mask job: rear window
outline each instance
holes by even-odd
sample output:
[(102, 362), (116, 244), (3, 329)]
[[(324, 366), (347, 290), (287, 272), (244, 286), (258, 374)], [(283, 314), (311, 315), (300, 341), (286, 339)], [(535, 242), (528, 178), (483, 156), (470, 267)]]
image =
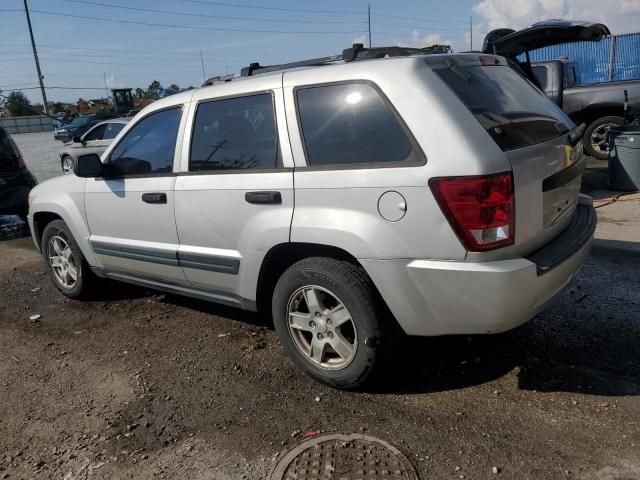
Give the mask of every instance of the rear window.
[(448, 56), (447, 60), (432, 66), (433, 70), (457, 95), (469, 109), (502, 150), (506, 151), (525, 147), (546, 141), (557, 137), (568, 131), (571, 122), (561, 110), (540, 91), (513, 69), (505, 65), (468, 64), (462, 65), (453, 58)]

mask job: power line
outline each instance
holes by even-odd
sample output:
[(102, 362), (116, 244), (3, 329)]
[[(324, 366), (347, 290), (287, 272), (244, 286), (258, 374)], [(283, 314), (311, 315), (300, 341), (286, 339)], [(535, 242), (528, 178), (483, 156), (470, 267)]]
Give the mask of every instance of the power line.
[(411, 34), (406, 34), (394, 32), (378, 31), (376, 29), (375, 33), (380, 35), (384, 35), (403, 38), (408, 38), (416, 36), (423, 37), (427, 35), (428, 35), (428, 33), (415, 35)]
[(367, 12), (361, 11), (348, 11), (326, 10), (300, 9), (294, 8), (276, 7), (260, 6), (243, 4), (233, 3), (229, 3), (207, 0), (179, 0), (184, 2), (210, 5), (227, 6), (232, 7), (254, 9), (278, 11), (300, 12), (305, 13), (315, 13), (338, 14), (354, 14), (363, 15)]
[(274, 19), (250, 17), (242, 17), (204, 14), (200, 13), (192, 13), (135, 7), (106, 3), (87, 1), (89, 0), (65, 0), (65, 1), (74, 3), (123, 9), (133, 11), (138, 11), (152, 13), (156, 13), (194, 17), (250, 21), (270, 22), (283, 23), (298, 23), (321, 24), (352, 24), (356, 23), (365, 24), (365, 21), (346, 21), (342, 20), (334, 21), (295, 19)]
[(413, 17), (407, 17), (391, 15), (374, 12), (372, 12), (372, 16), (378, 16), (382, 17), (400, 19), (407, 20), (416, 21), (424, 23), (453, 23), (468, 24), (468, 22), (466, 21), (445, 20), (439, 19), (424, 19)]
[[(81, 60), (75, 61), (64, 58), (64, 59), (52, 57), (43, 57), (43, 60), (52, 61), (63, 61), (69, 64), (83, 64), (108, 65), (131, 66), (135, 67), (140, 66), (150, 67), (169, 68), (179, 67), (182, 68), (199, 68), (198, 64), (164, 64), (142, 63), (134, 62), (136, 63), (108, 62), (101, 62), (86, 60)], [(2, 63), (12, 63), (27, 62), (31, 60), (27, 58), (22, 58), (20, 59), (3, 59)]]
[[(8, 85), (0, 86), (0, 90), (7, 89), (12, 89), (20, 87), (33, 87), (35, 83), (32, 82), (28, 83), (12, 84)], [(35, 88), (38, 88), (37, 84), (36, 86), (35, 84)]]
[(419, 29), (428, 30), (426, 29), (432, 30), (431, 29), (439, 31), (468, 31), (468, 28), (462, 27), (450, 27), (440, 28), (430, 27), (415, 25), (404, 25), (384, 23), (376, 22), (372, 22), (373, 25), (380, 26), (385, 26), (402, 28), (407, 29)]
[(184, 29), (188, 29), (214, 31), (227, 31), (232, 32), (255, 33), (295, 34), (359, 34), (366, 33), (366, 31), (288, 31), (266, 30), (242, 29), (236, 29), (212, 27), (208, 26), (180, 25), (160, 23), (144, 22), (121, 19), (117, 19), (102, 17), (77, 15), (68, 13), (61, 13), (38, 10), (31, 10), (31, 12), (47, 15), (58, 16), (69, 18), (77, 18), (81, 19), (102, 21), (114, 23), (120, 23), (149, 26)]
[[(199, 53), (194, 51), (174, 52), (170, 52), (158, 50), (136, 50), (128, 49), (106, 48), (72, 47), (64, 45), (40, 44), (39, 49), (50, 49), (77, 50), (81, 51), (112, 52), (135, 53), (151, 54), (185, 56), (193, 56), (199, 59)], [(258, 56), (263, 57), (269, 56), (274, 57), (281, 57), (281, 54), (270, 52), (258, 53), (236, 52), (220, 52), (203, 49), (204, 56), (236, 57), (243, 56), (254, 58)], [(28, 48), (28, 45), (22, 44), (5, 44), (0, 46), (0, 49), (10, 47), (21, 47)], [(308, 55), (322, 55), (327, 52), (309, 52)], [(24, 52), (6, 52), (9, 53), (26, 53)], [(125, 58), (130, 58), (130, 55), (126, 55)], [(55, 52), (47, 52), (50, 53), (57, 53)]]
[[(105, 64), (125, 65), (136, 66), (151, 66), (174, 67), (178, 66), (187, 67), (191, 67), (199, 65), (199, 62), (187, 63), (174, 63), (168, 64), (146, 63), (141, 63), (135, 60), (136, 57), (120, 57), (103, 56), (99, 58), (94, 55), (67, 53), (56, 53), (44, 52), (39, 55), (44, 59), (68, 61), (69, 63), (82, 63)], [(58, 58), (61, 57), (87, 57), (95, 59), (106, 58), (113, 58), (125, 60), (129, 58), (133, 61), (133, 63), (107, 62), (84, 60), (77, 62), (69, 61), (66, 58)], [(30, 60), (27, 58), (16, 58), (12, 59), (3, 59), (4, 62), (25, 61)], [(22, 52), (21, 52), (17, 54), (27, 54)], [(215, 63), (225, 63), (223, 62), (212, 62)]]
[[(71, 87), (53, 86), (45, 87), (45, 89), (49, 90), (53, 89), (72, 90), (103, 90), (105, 86), (101, 87), (95, 87), (97, 88), (89, 87)], [(38, 86), (34, 87), (18, 88), (15, 90), (31, 90), (41, 88)]]

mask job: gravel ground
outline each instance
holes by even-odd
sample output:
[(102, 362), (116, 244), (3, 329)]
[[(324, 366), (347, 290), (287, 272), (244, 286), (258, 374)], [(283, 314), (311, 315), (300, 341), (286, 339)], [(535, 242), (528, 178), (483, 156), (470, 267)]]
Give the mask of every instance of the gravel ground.
[(59, 141), (54, 140), (52, 131), (45, 132), (18, 134), (11, 135), (21, 151), (29, 169), (36, 177), (39, 182), (62, 174), (60, 163), (59, 151), (62, 149), (63, 143)]
[[(591, 256), (569, 290), (537, 318), (514, 331), (499, 335), (408, 340), (376, 388), (367, 392), (343, 392), (324, 387), (303, 376), (283, 355), (269, 321), (258, 315), (123, 285), (107, 285), (99, 299), (87, 302), (66, 300), (51, 284), (29, 238), (0, 242), (0, 469), (0, 478), (118, 478), (265, 479), (279, 457), (308, 431), (364, 432), (397, 445), (414, 463), (423, 479), (553, 479), (626, 480), (640, 479), (640, 195), (636, 194), (599, 208), (600, 223)], [(602, 175), (596, 172), (586, 176), (584, 188), (603, 204), (612, 193), (601, 189)], [(45, 148), (39, 168), (46, 175), (48, 162)]]

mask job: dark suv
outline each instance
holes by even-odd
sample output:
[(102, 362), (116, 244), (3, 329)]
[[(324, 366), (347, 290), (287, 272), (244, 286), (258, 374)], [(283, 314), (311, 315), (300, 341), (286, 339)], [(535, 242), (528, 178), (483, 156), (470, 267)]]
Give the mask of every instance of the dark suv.
[(20, 152), (16, 144), (5, 130), (0, 127), (0, 215), (18, 215), (22, 220), (26, 221), (29, 206), (28, 203), (28, 195), (30, 191), (38, 182), (27, 168)]
[(55, 129), (54, 134), (54, 139), (64, 142), (70, 142), (75, 137), (80, 137), (92, 127), (102, 121), (120, 117), (120, 115), (110, 112), (99, 112), (91, 114), (83, 115), (75, 117), (70, 123)]

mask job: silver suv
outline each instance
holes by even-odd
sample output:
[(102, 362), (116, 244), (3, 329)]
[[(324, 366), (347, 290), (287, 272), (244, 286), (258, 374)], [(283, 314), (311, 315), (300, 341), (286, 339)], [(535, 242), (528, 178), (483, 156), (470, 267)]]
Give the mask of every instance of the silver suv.
[(339, 56), (294, 64), (295, 68), (250, 66), (238, 78), (207, 82), (213, 85), (161, 99), (141, 111), (120, 133), (100, 158), (95, 155), (80, 156), (73, 175), (51, 179), (31, 191), (29, 221), (36, 247), (41, 250), (56, 287), (70, 298), (87, 296), (99, 278), (107, 278), (256, 311), (270, 311), (282, 345), (292, 360), (312, 377), (337, 387), (353, 388), (371, 379), (403, 333), (410, 335), (480, 334), (507, 331), (531, 319), (569, 283), (587, 257), (597, 220), (590, 199), (579, 193), (584, 164), (578, 130), (568, 117), (502, 57), (483, 54), (432, 54), (406, 49), (364, 49), (356, 47)]

